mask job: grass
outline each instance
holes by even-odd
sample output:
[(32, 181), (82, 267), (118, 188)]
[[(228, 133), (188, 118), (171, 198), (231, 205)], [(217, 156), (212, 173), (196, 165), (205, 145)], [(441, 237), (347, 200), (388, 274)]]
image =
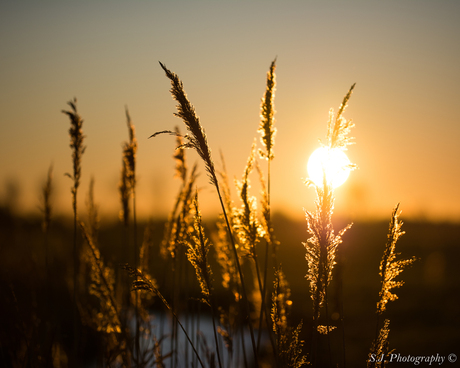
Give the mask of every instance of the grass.
[[(129, 139), (123, 146), (120, 185), (120, 226), (126, 230), (112, 230), (110, 241), (101, 234), (93, 179), (88, 192), (86, 221), (76, 205), (84, 149), (81, 116), (77, 113), (76, 100), (69, 102), (72, 111), (63, 111), (69, 116), (73, 169), (72, 205), (73, 213), (73, 283), (50, 281), (55, 274), (66, 275), (62, 261), (68, 254), (67, 249), (59, 249), (67, 255), (57, 254), (56, 239), (60, 230), (51, 228), (51, 168), (43, 192), (45, 254), (43, 282), (50, 290), (50, 295), (66, 295), (67, 288), (73, 296), (61, 303), (73, 309), (73, 328), (60, 323), (67, 318), (65, 313), (54, 318), (35, 307), (25, 319), (17, 293), (19, 283), (7, 275), (2, 275), (12, 286), (3, 293), (20, 325), (9, 325), (7, 330), (19, 339), (4, 346), (1, 358), (6, 365), (25, 366), (86, 366), (83, 353), (95, 346), (94, 355), (98, 366), (111, 367), (268, 367), (336, 367), (355, 366), (357, 360), (350, 358), (350, 345), (347, 338), (356, 332), (356, 326), (350, 325), (344, 312), (351, 309), (350, 320), (355, 324), (353, 309), (360, 310), (360, 303), (344, 294), (347, 279), (343, 271), (341, 243), (353, 244), (353, 229), (349, 224), (336, 233), (333, 224), (334, 189), (324, 176), (323, 185), (309, 184), (317, 194), (315, 211), (306, 211), (306, 228), (293, 245), (293, 232), (283, 237), (282, 219), (274, 220), (270, 198), (276, 129), (275, 125), (276, 58), (270, 65), (261, 105), (260, 138), (262, 146), (259, 150), (255, 139), (241, 179), (236, 184), (237, 199), (233, 201), (223, 158), (221, 171), (217, 169), (205, 131), (179, 77), (159, 63), (171, 83), (171, 94), (177, 102), (177, 115), (183, 122), (188, 134), (182, 135), (179, 128), (154, 133), (151, 137), (166, 133), (176, 137), (175, 164), (176, 175), (181, 185), (168, 220), (160, 224), (138, 224), (136, 217), (136, 167), (137, 143), (134, 126), (126, 108)], [(386, 246), (381, 249), (380, 279), (378, 265), (374, 268), (377, 304), (371, 305), (368, 323), (376, 322), (375, 334), (368, 333), (367, 350), (358, 360), (362, 366), (383, 366), (370, 361), (369, 357), (389, 353), (389, 318), (386, 314), (388, 303), (397, 299), (394, 289), (403, 285), (399, 273), (415, 259), (397, 260), (396, 243), (402, 234), (398, 205), (392, 212)], [(199, 167), (188, 168), (186, 149), (193, 149), (198, 153), (221, 208), (221, 216), (211, 225), (202, 222), (196, 183)], [(349, 134), (354, 124), (343, 116), (354, 89), (354, 84), (345, 96), (336, 114), (331, 109), (324, 146), (344, 150), (353, 142)], [(262, 189), (258, 195), (251, 192), (250, 182), (256, 171)], [(38, 348), (33, 347), (40, 335), (48, 333), (49, 339)], [(257, 158), (267, 161), (266, 176)], [(208, 341), (203, 331), (208, 328), (212, 331)], [(292, 249), (302, 256), (292, 260)], [(165, 313), (161, 318), (155, 318), (153, 311)], [(293, 275), (293, 270), (302, 270), (303, 275)], [(137, 245), (144, 229), (142, 246)], [(210, 318), (209, 326), (205, 325), (206, 318)]]

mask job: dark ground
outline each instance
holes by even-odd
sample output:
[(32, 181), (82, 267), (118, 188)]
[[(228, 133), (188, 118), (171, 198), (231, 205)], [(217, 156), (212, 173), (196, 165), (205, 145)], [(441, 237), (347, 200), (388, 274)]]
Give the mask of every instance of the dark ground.
[[(27, 350), (37, 357), (49, 341), (60, 341), (64, 347), (72, 345), (68, 331), (72, 329), (72, 303), (69, 288), (72, 272), (72, 227), (69, 221), (54, 220), (50, 229), (48, 255), (48, 274), (46, 268), (44, 239), (39, 218), (16, 218), (3, 209), (0, 214), (0, 297), (1, 303), (0, 366), (8, 366), (21, 358)], [(404, 259), (414, 256), (420, 259), (399, 276), (406, 284), (396, 291), (399, 299), (388, 304), (386, 318), (390, 319), (390, 348), (403, 355), (446, 355), (453, 353), (460, 357), (460, 224), (411, 222), (403, 219), (405, 233), (396, 246)], [(348, 367), (364, 367), (376, 329), (376, 304), (380, 285), (378, 270), (386, 239), (388, 222), (355, 223), (345, 235), (338, 252), (338, 263), (331, 288), (330, 315), (343, 306), (345, 326), (345, 353)], [(279, 258), (291, 287), (293, 304), (291, 317), (293, 324), (304, 321), (304, 338), (308, 344), (312, 308), (308, 284), (304, 277), (307, 272), (304, 249), (301, 243), (307, 240), (306, 226), (304, 222), (295, 223), (280, 215), (274, 215), (275, 233), (280, 242)], [(123, 257), (122, 242), (124, 230), (120, 224), (102, 226), (99, 237), (102, 255), (109, 264), (133, 263), (132, 257)], [(163, 234), (163, 221), (154, 224), (155, 238), (150, 258), (151, 273), (164, 288), (164, 294), (168, 298), (167, 281), (164, 276), (168, 266), (158, 254), (158, 245)], [(88, 361), (93, 361), (100, 344), (97, 334), (84, 329), (85, 351)], [(332, 337), (333, 355), (342, 357), (342, 331)], [(40, 360), (30, 358), (28, 366), (40, 366)], [(139, 240), (146, 224), (139, 224)], [(30, 347), (37, 344), (43, 344), (35, 350)]]

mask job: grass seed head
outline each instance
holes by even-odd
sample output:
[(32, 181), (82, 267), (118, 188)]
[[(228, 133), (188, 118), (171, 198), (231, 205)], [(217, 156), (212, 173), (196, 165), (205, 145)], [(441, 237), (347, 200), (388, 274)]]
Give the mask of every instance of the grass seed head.
[(274, 128), (274, 121), (275, 123), (274, 115), (275, 113), (274, 102), (276, 87), (276, 77), (275, 73), (276, 65), (276, 57), (271, 64), (267, 76), (266, 90), (263, 99), (262, 97), (261, 112), (260, 116), (261, 120), (260, 125), (258, 130), (261, 134), (261, 141), (266, 151), (258, 150), (261, 157), (271, 161), (274, 157), (273, 149), (276, 132), (276, 128)]

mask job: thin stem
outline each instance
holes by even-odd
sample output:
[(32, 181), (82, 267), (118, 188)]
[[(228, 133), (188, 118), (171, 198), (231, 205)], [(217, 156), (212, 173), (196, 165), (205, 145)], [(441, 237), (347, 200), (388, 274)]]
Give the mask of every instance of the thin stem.
[(255, 246), (253, 247), (254, 259), (259, 288), (261, 295), (261, 307), (259, 323), (258, 339), (257, 346), (257, 350), (259, 350), (260, 342), (261, 339), (262, 321), (264, 313), (266, 317), (267, 328), (274, 355), (277, 356), (277, 351), (275, 343), (273, 336), (269, 328), (268, 314), (266, 310), (266, 304), (264, 301), (264, 295), (265, 285), (266, 284), (262, 285), (261, 280), (259, 266), (257, 260), (257, 256)]
[(211, 303), (212, 315), (212, 319), (214, 336), (216, 348), (217, 355), (219, 367), (222, 368), (220, 353), (220, 351), (217, 334), (216, 326), (215, 322), (216, 316), (215, 308), (213, 300)]
[[(266, 309), (267, 309), (266, 297), (267, 289), (268, 262), (269, 245), (270, 245), (268, 240), (266, 240), (265, 256), (264, 275), (263, 287), (261, 290), (262, 304), (259, 319), (259, 331), (258, 336), (257, 349), (259, 349), (261, 338), (261, 329), (263, 317), (263, 313), (265, 313), (267, 326), (267, 330), (269, 335), (273, 350), (275, 355), (277, 355), (277, 351), (275, 343), (273, 340), (272, 331), (269, 326), (270, 326), (269, 315)], [(267, 222), (270, 227), (270, 214), (271, 210), (270, 203), (270, 188), (271, 182), (270, 178), (271, 158), (271, 152), (268, 152), (268, 167), (267, 190), (267, 197), (268, 215)], [(276, 265), (276, 255), (273, 247), (272, 256), (273, 260)], [(270, 231), (270, 228), (267, 230)], [(275, 361), (278, 363), (278, 360)]]
[(78, 187), (76, 183), (74, 184), (73, 199), (74, 225), (73, 244), (73, 267), (74, 265), (73, 280), (74, 285), (73, 292), (73, 297), (74, 301), (73, 310), (74, 334), (74, 344), (73, 348), (74, 358), (74, 364), (76, 364), (78, 353), (78, 316), (78, 311), (77, 307), (78, 303), (77, 301), (78, 277), (78, 272), (77, 270), (78, 266), (77, 257), (78, 259), (77, 246), (77, 189)]
[[(229, 234), (231, 241), (232, 247), (234, 254), (239, 275), (241, 283), (242, 289), (243, 298), (245, 299), (245, 304), (246, 314), (249, 318), (249, 311), (250, 313), (249, 303), (245, 286), (244, 279), (234, 239), (225, 208), (222, 198), (217, 180), (215, 177), (215, 185), (217, 192), (221, 205)], [(251, 322), (249, 319), (248, 321), (251, 339), (254, 354), (255, 366), (257, 367), (259, 366), (257, 353), (257, 349), (254, 337), (253, 327)]]
[[(136, 205), (136, 196), (135, 185), (134, 172), (133, 174), (132, 195), (133, 205), (133, 236), (135, 259), (135, 267), (139, 269), (139, 253), (137, 243), (137, 228)], [(140, 357), (140, 330), (139, 309), (138, 311), (140, 301), (139, 296), (139, 292), (135, 290), (135, 308), (136, 330), (135, 345), (136, 357), (137, 361)]]

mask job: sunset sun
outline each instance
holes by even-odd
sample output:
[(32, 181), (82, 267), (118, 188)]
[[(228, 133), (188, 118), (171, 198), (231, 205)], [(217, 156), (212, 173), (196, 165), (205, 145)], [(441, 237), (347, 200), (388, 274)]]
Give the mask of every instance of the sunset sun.
[(347, 156), (343, 150), (335, 148), (331, 148), (323, 146), (315, 150), (311, 155), (308, 161), (307, 168), (309, 177), (316, 186), (322, 186), (324, 178), (323, 177), (323, 171), (326, 176), (326, 181), (335, 188), (343, 184), (348, 178), (350, 170), (350, 162)]

